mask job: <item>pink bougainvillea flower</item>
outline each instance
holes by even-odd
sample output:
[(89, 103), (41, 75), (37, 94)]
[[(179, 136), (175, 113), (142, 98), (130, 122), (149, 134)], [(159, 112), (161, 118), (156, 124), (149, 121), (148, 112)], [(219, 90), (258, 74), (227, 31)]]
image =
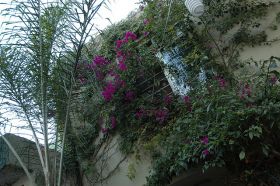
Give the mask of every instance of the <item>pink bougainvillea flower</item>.
[(184, 103), (185, 103), (187, 107), (189, 112), (192, 112), (192, 106), (191, 101), (189, 96), (184, 96), (183, 99), (184, 99)]
[(140, 108), (135, 114), (136, 118), (139, 119), (143, 118), (145, 114), (145, 110), (142, 108)]
[(144, 37), (146, 37), (151, 33), (146, 31), (145, 31), (144, 33)]
[(122, 62), (126, 61), (127, 56), (126, 55), (125, 53), (121, 51), (117, 51), (117, 59), (120, 61), (124, 61)]
[(99, 70), (95, 70), (95, 75), (97, 80), (102, 81), (104, 78), (105, 77), (103, 73)]
[(208, 149), (206, 149), (202, 151), (202, 154), (205, 156), (209, 155), (210, 153)]
[(207, 145), (209, 142), (208, 136), (205, 136), (201, 138), (201, 143), (205, 145)]
[(126, 71), (127, 69), (127, 68), (126, 64), (122, 61), (120, 61), (118, 65), (119, 69), (122, 71)]
[(184, 98), (183, 98), (185, 103), (188, 104), (190, 103), (190, 97), (188, 96), (184, 96)]
[(173, 99), (173, 97), (169, 95), (166, 95), (164, 98), (164, 104), (166, 105), (170, 105), (172, 103)]
[(124, 88), (126, 86), (126, 82), (124, 80), (120, 80), (119, 83), (122, 88)]
[(116, 43), (116, 48), (119, 49), (127, 42), (123, 40), (117, 40)]
[(85, 84), (87, 80), (87, 79), (83, 77), (79, 77), (79, 80), (80, 84)]
[(219, 78), (218, 80), (220, 88), (224, 89), (226, 86), (226, 82), (224, 78)]
[(121, 57), (125, 56), (125, 53), (123, 51), (119, 50), (118, 50), (116, 54), (117, 54), (117, 57)]
[(110, 92), (104, 91), (103, 90), (102, 95), (105, 100), (105, 101), (109, 102), (112, 98), (112, 94), (108, 93)]
[(86, 68), (89, 70), (94, 70), (96, 68), (96, 64), (95, 66), (92, 62), (91, 64), (86, 65)]
[(270, 82), (272, 85), (276, 84), (276, 83), (278, 80), (276, 76), (274, 75), (273, 74), (270, 78)]
[(107, 60), (102, 56), (96, 56), (93, 60), (93, 62), (92, 67), (97, 66), (103, 66), (108, 64), (110, 62)]
[(114, 94), (116, 90), (115, 86), (111, 83), (108, 83), (107, 85), (102, 92), (102, 95), (105, 100), (106, 101), (110, 101), (112, 99), (113, 95)]
[(168, 115), (168, 110), (164, 109), (159, 109), (161, 110), (157, 110), (155, 113), (156, 121), (159, 121), (157, 122), (162, 123), (167, 119)]
[(218, 84), (221, 89), (224, 89), (226, 86), (226, 80), (221, 76), (215, 76), (214, 79), (218, 81)]
[(250, 97), (252, 92), (250, 85), (247, 83), (241, 88), (241, 93), (240, 98), (242, 99), (246, 96)]
[(107, 128), (103, 128), (102, 126), (101, 130), (103, 134), (109, 133), (108, 132), (109, 129)]
[(149, 24), (149, 20), (148, 19), (144, 19), (143, 21), (144, 25), (148, 25)]
[(115, 128), (117, 123), (116, 118), (117, 117), (113, 116), (111, 118), (111, 126), (113, 130)]
[(125, 41), (134, 40), (138, 39), (137, 38), (137, 35), (134, 33), (130, 31), (128, 31), (127, 33), (126, 31), (125, 37)]
[(244, 88), (245, 89), (243, 89), (245, 93), (249, 96), (251, 96), (251, 88), (249, 84), (247, 83)]
[(133, 91), (129, 91), (125, 92), (125, 100), (129, 102), (133, 101), (135, 97), (135, 95)]

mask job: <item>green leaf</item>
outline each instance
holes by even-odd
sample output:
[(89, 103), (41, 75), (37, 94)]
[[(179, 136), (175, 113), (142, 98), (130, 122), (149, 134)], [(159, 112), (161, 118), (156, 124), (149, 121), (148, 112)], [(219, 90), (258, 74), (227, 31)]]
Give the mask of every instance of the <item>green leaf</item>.
[(266, 148), (264, 146), (262, 149), (264, 155), (267, 156), (268, 156), (268, 152)]
[(240, 160), (243, 160), (245, 157), (245, 152), (243, 151), (241, 151), (239, 155)]
[(252, 141), (254, 134), (252, 132), (249, 132), (249, 137)]
[(207, 107), (207, 114), (210, 110), (210, 108), (212, 103), (210, 103)]

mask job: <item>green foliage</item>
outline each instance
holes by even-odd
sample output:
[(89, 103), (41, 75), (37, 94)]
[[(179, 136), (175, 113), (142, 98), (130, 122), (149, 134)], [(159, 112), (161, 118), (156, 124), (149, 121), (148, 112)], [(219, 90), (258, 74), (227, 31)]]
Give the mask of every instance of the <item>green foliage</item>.
[[(45, 180), (45, 185), (61, 185), (63, 158), (66, 157), (66, 170), (74, 165), (76, 166), (70, 171), (76, 171), (78, 180), (80, 171), (78, 165), (77, 151), (86, 146), (79, 146), (73, 142), (75, 138), (66, 135), (66, 131), (72, 104), (72, 96), (74, 88), (77, 64), (81, 59), (81, 54), (88, 37), (92, 30), (92, 20), (105, 0), (99, 1), (89, 1), (43, 2), (35, 0), (12, 0), (9, 4), (7, 9), (0, 13), (10, 18), (8, 22), (2, 24), (7, 27), (0, 34), (1, 45), (0, 51), (1, 55), (0, 62), (0, 96), (4, 103), (1, 102), (1, 113), (10, 111), (21, 121), (26, 122), (26, 126), (21, 127), (30, 130), (36, 143), (38, 155), (40, 159)], [(61, 157), (60, 161), (54, 161), (49, 153), (49, 147), (55, 147), (54, 151), (57, 151), (60, 143), (61, 147)], [(86, 131), (92, 133), (88, 136), (95, 138), (96, 134), (95, 126)], [(55, 175), (51, 177), (50, 168), (55, 167)], [(17, 128), (12, 121), (11, 124), (6, 124)], [(43, 148), (41, 144), (41, 139), (45, 143)], [(56, 164), (52, 165), (50, 164), (60, 162), (60, 167)], [(30, 178), (28, 171), (25, 171), (28, 177)], [(63, 155), (65, 149), (67, 157)], [(64, 144), (66, 138), (68, 144)], [(85, 145), (85, 141), (83, 138), (83, 145)], [(81, 135), (88, 135), (86, 132)], [(93, 151), (90, 148), (86, 150)], [(82, 136), (78, 136), (80, 140)]]
[(149, 151), (151, 154), (155, 152), (156, 151), (158, 146), (159, 146), (162, 136), (162, 134), (158, 134), (156, 135), (149, 141), (147, 141), (147, 142), (143, 144), (143, 148), (147, 151)]
[(243, 160), (245, 157), (245, 152), (243, 151), (241, 151), (239, 155), (240, 160)]
[(130, 180), (133, 180), (134, 179), (136, 174), (136, 170), (134, 164), (129, 164), (128, 167), (128, 171), (127, 175)]
[(261, 127), (252, 125), (252, 126), (248, 128), (250, 129), (243, 131), (247, 134), (244, 135), (248, 135), (251, 140), (255, 137), (260, 138), (260, 137), (262, 133), (262, 129)]
[(215, 28), (222, 33), (225, 33), (231, 29), (238, 24), (241, 24), (241, 28), (246, 28), (255, 25), (258, 27), (258, 19), (266, 15), (267, 11), (267, 7), (272, 6), (274, 3), (269, 3), (258, 1), (239, 0), (237, 1), (223, 1), (217, 0), (211, 1), (209, 0), (204, 2), (210, 9), (202, 16), (206, 21), (206, 23), (211, 25)]
[[(204, 162), (204, 169), (211, 167), (218, 167), (226, 165), (234, 170), (234, 165), (240, 165), (239, 171), (245, 170), (253, 166), (263, 158), (273, 159), (272, 152), (279, 151), (280, 146), (277, 144), (278, 138), (280, 118), (278, 114), (280, 111), (280, 100), (276, 97), (280, 90), (279, 86), (273, 85), (269, 85), (269, 93), (265, 94), (266, 81), (254, 82), (250, 82), (250, 91), (244, 96), (244, 89), (247, 83), (239, 84), (234, 84), (226, 83), (225, 87), (219, 85), (219, 80), (212, 79), (199, 88), (191, 91), (190, 95), (192, 102), (192, 112), (186, 114), (183, 109), (166, 138), (161, 141), (161, 146), (165, 147), (161, 156), (156, 158), (153, 174), (148, 177), (148, 185), (158, 185), (156, 184), (163, 185), (162, 179), (166, 181), (164, 183), (168, 183), (168, 178), (179, 174), (191, 167)], [(201, 141), (206, 136), (209, 141), (208, 143)], [(210, 153), (205, 155), (203, 151), (207, 149)], [(239, 157), (244, 163), (238, 161), (235, 157)], [(256, 167), (254, 174), (259, 171)], [(173, 161), (166, 161), (167, 157)], [(162, 178), (163, 173), (167, 179)]]

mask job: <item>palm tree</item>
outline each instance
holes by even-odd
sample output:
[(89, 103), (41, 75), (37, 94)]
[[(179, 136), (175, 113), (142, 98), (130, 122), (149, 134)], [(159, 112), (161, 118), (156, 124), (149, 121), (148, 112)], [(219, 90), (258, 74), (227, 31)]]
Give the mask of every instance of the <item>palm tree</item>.
[[(9, 8), (2, 11), (3, 15), (10, 16), (13, 21), (5, 22), (6, 28), (0, 35), (0, 51), (1, 55), (0, 60), (0, 97), (3, 101), (1, 105), (0, 111), (7, 110), (16, 113), (19, 118), (24, 119), (33, 136), (37, 149), (45, 179), (45, 185), (61, 185), (64, 146), (69, 122), (69, 116), (73, 87), (75, 83), (75, 76), (78, 62), (81, 60), (82, 51), (94, 27), (93, 23), (94, 17), (102, 5), (108, 6), (104, 0), (64, 0), (43, 3), (39, 0), (29, 0), (25, 1), (13, 0)], [(10, 144), (8, 140), (4, 139), (12, 152), (14, 153), (31, 182), (35, 184), (28, 169), (17, 153)], [(49, 152), (50, 146), (54, 146), (55, 152), (60, 149), (59, 167), (57, 164), (57, 155), (52, 159)], [(64, 110), (55, 107), (57, 100), (61, 100), (65, 102)], [(64, 117), (64, 122), (60, 123), (56, 121), (57, 114)], [(61, 94), (55, 94), (53, 90), (60, 90)], [(52, 167), (55, 171), (50, 171)], [(42, 140), (44, 145), (41, 145)]]

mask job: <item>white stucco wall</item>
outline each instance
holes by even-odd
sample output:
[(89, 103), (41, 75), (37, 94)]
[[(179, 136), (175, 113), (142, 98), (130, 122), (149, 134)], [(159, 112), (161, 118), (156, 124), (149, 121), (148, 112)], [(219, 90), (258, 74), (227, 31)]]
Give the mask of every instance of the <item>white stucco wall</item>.
[[(260, 21), (261, 26), (255, 31), (265, 31), (267, 35), (267, 41), (269, 41), (269, 46), (264, 43), (260, 45), (253, 47), (247, 46), (243, 48), (245, 50), (240, 53), (240, 59), (245, 60), (251, 58), (255, 59), (256, 60), (265, 60), (269, 58), (271, 56), (280, 56), (280, 24), (276, 22), (276, 16), (280, 11), (280, 5), (275, 5), (277, 6), (270, 7), (268, 10), (268, 14), (262, 19)], [(275, 31), (270, 27), (274, 25), (278, 27)], [(273, 41), (273, 40), (277, 40), (278, 41)]]
[[(21, 177), (16, 183), (12, 184), (12, 186), (31, 186), (31, 183), (26, 175), (25, 175)], [(35, 180), (34, 175), (34, 174), (32, 174), (32, 176)]]
[[(239, 58), (237, 59), (245, 64), (245, 67), (240, 69), (235, 72), (236, 77), (245, 77), (253, 75), (259, 70), (260, 65), (262, 65), (264, 61), (269, 59), (272, 56), (280, 57), (280, 23), (277, 23), (276, 18), (277, 15), (280, 11), (280, 5), (279, 3), (275, 5), (268, 8), (267, 12), (268, 12), (266, 16), (258, 20), (261, 25), (257, 28), (253, 28), (250, 30), (252, 35), (257, 34), (263, 32), (267, 35), (267, 41), (253, 46), (243, 44), (238, 46), (237, 49), (239, 53)], [(217, 31), (211, 30), (210, 32), (213, 37), (218, 45), (222, 47), (232, 45), (231, 40), (238, 31), (240, 29), (240, 25), (236, 25), (225, 34), (221, 36)], [(252, 62), (252, 61), (257, 62), (259, 66), (257, 68), (253, 62), (249, 66), (248, 62)], [(276, 64), (279, 66), (274, 69), (269, 70), (280, 70), (280, 64)], [(219, 55), (217, 50), (214, 48), (213, 52)], [(272, 0), (268, 0), (264, 2), (277, 2)], [(275, 30), (271, 27), (275, 26), (278, 28)], [(215, 47), (214, 43), (210, 44)]]
[[(103, 147), (100, 149), (98, 154), (94, 158), (93, 156), (92, 162), (96, 162), (95, 167), (96, 172), (91, 175), (87, 175), (87, 177), (91, 177), (92, 181), (96, 181), (98, 179), (103, 178), (107, 178), (102, 181), (97, 182), (99, 183), (94, 183), (94, 185), (99, 186), (142, 186), (146, 181), (146, 176), (148, 176), (150, 165), (150, 160), (149, 156), (142, 153), (140, 153), (140, 159), (136, 158), (135, 154), (129, 155), (131, 156), (126, 156), (120, 152), (118, 143), (119, 141), (119, 135), (111, 136), (107, 143), (104, 143)], [(134, 179), (129, 179), (128, 175), (129, 167), (134, 167)], [(84, 179), (84, 183), (89, 186), (93, 185), (85, 176)], [(102, 140), (103, 134), (100, 133), (100, 137), (98, 140)]]
[[(146, 176), (148, 176), (150, 163), (148, 159), (143, 159), (140, 161), (130, 157), (124, 161), (119, 167), (117, 171), (107, 180), (102, 183), (97, 184), (97, 186), (105, 185), (112, 186), (112, 185), (117, 186), (143, 186), (146, 182)], [(131, 180), (128, 177), (128, 168), (131, 163), (135, 169), (135, 178)], [(122, 154), (116, 153), (108, 163), (110, 165), (114, 165), (120, 159), (121, 155)], [(108, 169), (113, 168), (113, 166), (109, 166)]]

